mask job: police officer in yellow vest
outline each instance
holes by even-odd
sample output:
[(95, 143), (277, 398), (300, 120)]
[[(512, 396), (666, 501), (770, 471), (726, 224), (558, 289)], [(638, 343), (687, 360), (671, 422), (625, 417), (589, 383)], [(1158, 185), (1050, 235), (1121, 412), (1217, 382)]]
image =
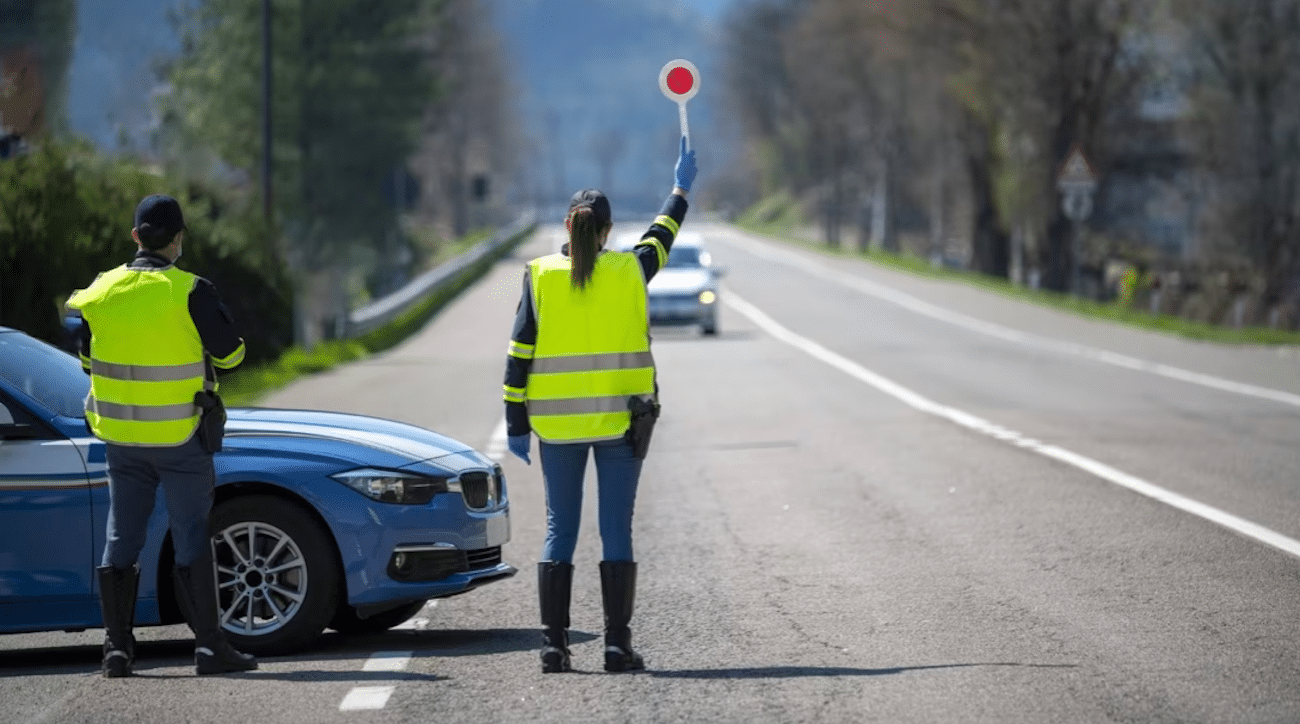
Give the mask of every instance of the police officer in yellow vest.
[(684, 137), (675, 170), (675, 186), (654, 222), (631, 252), (603, 251), (612, 227), (610, 202), (601, 191), (586, 188), (574, 195), (565, 224), (570, 238), (561, 253), (532, 260), (527, 266), (507, 359), (504, 389), (509, 450), (529, 464), (531, 433), (537, 433), (547, 501), (547, 536), (538, 569), (538, 592), (543, 634), (541, 656), (543, 673), (571, 671), (568, 637), (570, 596), (588, 450), (594, 454), (599, 486), (599, 521), (604, 560), (599, 564), (605, 619), (605, 671), (644, 669), (643, 658), (631, 648), (630, 627), (636, 583), (631, 531), (634, 502), (642, 462), (628, 437), (633, 418), (629, 406), (654, 401), (657, 391), (649, 333), (646, 284), (664, 264), (688, 207), (686, 196), (696, 174), (694, 151), (687, 151)]
[(139, 576), (138, 561), (159, 485), (165, 495), (174, 552), (174, 574), (179, 600), (196, 637), (195, 669), (200, 675), (257, 669), (256, 660), (231, 648), (219, 625), (215, 570), (209, 525), (215, 482), (213, 457), (196, 434), (201, 419), (195, 393), (216, 389), (215, 369), (232, 369), (244, 359), (245, 345), (235, 330), (233, 318), (209, 281), (178, 269), (174, 263), (181, 256), (185, 227), (179, 202), (168, 196), (150, 195), (136, 209), (132, 234), (140, 248), (132, 262), (101, 274), (88, 288), (76, 292), (66, 304), (83, 315), (81, 360), (92, 380), (85, 413), (91, 431), (106, 443), (110, 505), (102, 564), (97, 570), (105, 631), (102, 671), (105, 677), (131, 676), (134, 657), (133, 619)]

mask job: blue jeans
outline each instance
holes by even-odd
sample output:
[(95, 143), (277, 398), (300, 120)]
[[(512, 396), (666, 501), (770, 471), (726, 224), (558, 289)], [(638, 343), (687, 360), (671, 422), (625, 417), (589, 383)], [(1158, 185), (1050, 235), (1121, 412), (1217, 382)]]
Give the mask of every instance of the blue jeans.
[(214, 496), (215, 474), (212, 455), (204, 451), (196, 435), (178, 447), (137, 447), (106, 444), (110, 497), (106, 542), (101, 565), (124, 569), (136, 563), (144, 544), (159, 485), (163, 488), (168, 513), (176, 567), (188, 567), (210, 549), (209, 516)]
[(539, 442), (539, 454), (545, 485), (547, 508), (547, 533), (541, 560), (572, 564), (578, 538), (582, 505), (584, 477), (589, 449), (594, 451), (597, 474), (600, 534), (603, 548), (603, 561), (633, 561), (632, 520), (637, 486), (643, 461), (634, 457), (631, 445), (624, 438), (604, 442), (557, 444)]

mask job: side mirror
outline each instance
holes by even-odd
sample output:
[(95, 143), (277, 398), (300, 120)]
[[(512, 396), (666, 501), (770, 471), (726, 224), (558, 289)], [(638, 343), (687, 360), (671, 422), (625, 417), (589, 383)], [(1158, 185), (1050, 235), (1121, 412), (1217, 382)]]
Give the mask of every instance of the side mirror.
[(726, 275), (727, 271), (725, 267), (709, 267), (710, 271), (715, 278), (720, 278)]

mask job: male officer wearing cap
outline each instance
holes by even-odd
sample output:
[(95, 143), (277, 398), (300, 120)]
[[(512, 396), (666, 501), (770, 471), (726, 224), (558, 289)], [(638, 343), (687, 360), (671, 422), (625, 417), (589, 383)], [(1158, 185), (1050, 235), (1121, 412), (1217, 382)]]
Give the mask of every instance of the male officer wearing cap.
[(66, 305), (82, 314), (81, 360), (92, 381), (86, 404), (86, 421), (92, 432), (106, 443), (110, 498), (105, 551), (97, 572), (105, 631), (102, 671), (106, 678), (131, 676), (134, 657), (133, 619), (139, 574), (138, 561), (159, 485), (165, 496), (174, 551), (177, 595), (196, 638), (195, 664), (198, 675), (257, 669), (256, 660), (231, 648), (220, 627), (209, 521), (215, 482), (213, 457), (198, 436), (201, 412), (195, 394), (216, 389), (215, 369), (230, 370), (243, 360), (246, 346), (235, 330), (233, 318), (210, 282), (177, 268), (186, 229), (179, 203), (167, 195), (150, 195), (136, 209), (132, 236), (140, 247), (132, 262), (100, 274), (88, 288), (75, 292)]

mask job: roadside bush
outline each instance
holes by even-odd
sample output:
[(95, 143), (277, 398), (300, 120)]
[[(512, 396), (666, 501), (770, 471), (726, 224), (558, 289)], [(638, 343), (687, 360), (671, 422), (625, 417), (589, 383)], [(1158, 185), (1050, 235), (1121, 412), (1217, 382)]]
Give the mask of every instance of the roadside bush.
[(291, 340), (292, 320), (288, 279), (269, 251), (259, 224), (236, 203), (223, 203), (217, 193), (193, 184), (179, 184), (130, 163), (97, 155), (85, 141), (40, 143), (31, 153), (0, 162), (0, 325), (16, 328), (57, 345), (63, 341), (62, 304), (73, 291), (89, 285), (98, 273), (131, 260), (137, 248), (130, 235), (133, 212), (140, 199), (154, 192), (176, 196), (184, 208), (188, 228), (182, 268), (212, 280), (236, 317), (249, 348), (248, 359), (254, 362), (277, 357)]

